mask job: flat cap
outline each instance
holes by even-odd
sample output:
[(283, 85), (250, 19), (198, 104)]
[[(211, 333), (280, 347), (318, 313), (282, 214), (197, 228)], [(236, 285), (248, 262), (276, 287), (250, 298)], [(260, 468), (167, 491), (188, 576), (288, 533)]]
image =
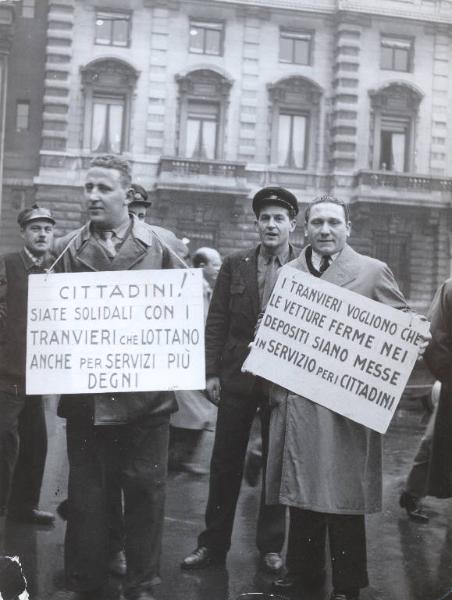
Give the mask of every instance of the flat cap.
[(148, 207), (150, 207), (152, 203), (148, 198), (148, 194), (144, 187), (138, 184), (132, 183), (130, 187), (130, 193), (129, 197), (130, 201), (130, 204), (134, 203), (138, 203), (146, 205)]
[(252, 202), (252, 207), (255, 214), (258, 215), (258, 213), (263, 206), (269, 204), (279, 204), (292, 211), (296, 215), (298, 214), (299, 210), (297, 198), (291, 192), (284, 188), (280, 187), (265, 187), (258, 191), (254, 196)]
[(56, 222), (51, 213), (49, 209), (40, 207), (35, 203), (31, 208), (27, 208), (21, 211), (18, 216), (17, 219), (18, 224), (22, 227), (31, 221), (44, 220), (48, 221), (54, 225)]

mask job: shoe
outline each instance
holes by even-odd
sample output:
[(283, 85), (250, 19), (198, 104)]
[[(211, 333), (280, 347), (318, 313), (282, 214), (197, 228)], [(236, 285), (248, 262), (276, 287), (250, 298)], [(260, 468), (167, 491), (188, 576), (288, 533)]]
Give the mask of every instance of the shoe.
[(181, 568), (185, 570), (200, 569), (215, 565), (221, 565), (225, 563), (226, 554), (217, 553), (204, 546), (199, 546), (181, 562)]
[(246, 457), (244, 469), (244, 478), (247, 484), (251, 487), (255, 487), (258, 485), (262, 467), (262, 455), (254, 451), (249, 451)]
[(299, 576), (288, 573), (281, 578), (277, 579), (272, 582), (272, 587), (273, 591), (280, 593), (287, 593), (291, 591), (298, 590), (301, 586), (301, 580)]
[(35, 524), (42, 525), (51, 525), (55, 522), (55, 517), (52, 513), (39, 510), (40, 509), (33, 509), (14, 511), (8, 513), (8, 518), (15, 521)]
[(112, 556), (109, 563), (109, 572), (114, 575), (121, 577), (125, 576), (127, 572), (127, 564), (125, 554), (123, 549)]
[(59, 516), (63, 521), (67, 521), (68, 517), (68, 500), (66, 499), (61, 502), (57, 505), (56, 511)]
[(400, 507), (405, 509), (409, 517), (413, 520), (419, 522), (426, 523), (429, 521), (429, 517), (423, 510), (419, 505), (419, 501), (417, 497), (414, 496), (408, 492), (404, 491), (401, 495), (399, 501)]
[(359, 600), (359, 590), (358, 592), (354, 592), (351, 594), (341, 592), (337, 592), (333, 591), (330, 597), (330, 600)]
[(279, 553), (273, 552), (262, 554), (261, 559), (261, 563), (264, 569), (265, 570), (271, 573), (279, 573), (283, 566), (283, 561)]

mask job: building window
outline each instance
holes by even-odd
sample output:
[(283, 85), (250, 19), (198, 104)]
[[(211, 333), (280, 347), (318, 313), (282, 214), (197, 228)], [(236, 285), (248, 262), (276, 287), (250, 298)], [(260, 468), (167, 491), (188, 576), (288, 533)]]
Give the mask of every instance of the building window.
[(318, 159), (318, 145), (320, 121), (320, 102), (322, 94), (321, 88), (311, 81), (303, 77), (292, 77), (281, 80), (275, 84), (268, 86), (272, 104), (272, 121), (270, 147), (270, 162), (279, 166), (292, 169), (306, 169), (314, 167)]
[(99, 12), (96, 13), (95, 34), (95, 43), (99, 45), (106, 45), (126, 47), (129, 45), (130, 31), (130, 14), (122, 12)]
[(381, 36), (381, 59), (380, 64), (382, 69), (403, 72), (408, 72), (412, 71), (413, 55), (413, 40), (409, 38), (400, 38), (392, 36)]
[(91, 151), (101, 153), (121, 153), (124, 145), (124, 126), (125, 104), (124, 98), (120, 97), (105, 97), (94, 95), (93, 102), (91, 136)]
[(306, 115), (280, 112), (279, 116), (278, 129), (278, 165), (290, 168), (305, 168), (307, 152), (308, 128), (308, 116)]
[(217, 159), (218, 120), (219, 122), (219, 105), (215, 103), (205, 103), (189, 101), (188, 106), (187, 122), (186, 145), (186, 153), (187, 157), (201, 159)]
[(383, 117), (381, 121), (380, 130), (380, 154), (379, 169), (398, 172), (403, 172), (408, 170), (408, 158), (410, 126), (410, 121), (402, 119), (388, 118)]
[(35, 0), (22, 0), (22, 17), (27, 18), (34, 18), (35, 14)]
[(231, 82), (220, 74), (208, 69), (201, 69), (192, 72), (182, 77), (177, 76), (176, 79), (179, 86), (179, 117), (178, 154), (180, 156), (202, 160), (222, 159), (223, 155), (224, 141), (226, 126), (227, 107)]
[(189, 51), (193, 53), (212, 55), (219, 56), (223, 54), (223, 22), (208, 22), (191, 20), (190, 22)]
[(372, 169), (399, 172), (413, 172), (415, 168), (414, 162), (415, 130), (419, 104), (422, 99), (422, 95), (412, 87), (404, 84), (390, 84), (376, 91), (369, 91), (373, 113), (372, 121), (374, 133), (370, 138), (373, 149), (371, 147)]
[(311, 64), (311, 55), (312, 33), (308, 32), (297, 32), (285, 30), (280, 30), (279, 58), (280, 62), (305, 65)]
[(374, 247), (372, 255), (388, 264), (394, 275), (404, 295), (408, 297), (410, 293), (410, 261), (411, 251), (410, 236), (405, 233), (397, 231), (396, 235), (388, 235), (388, 231), (374, 232)]
[(132, 67), (123, 61), (112, 59), (99, 59), (82, 68), (81, 70), (84, 95), (84, 117), (83, 148), (92, 152), (118, 154), (128, 150), (129, 137), (133, 95), (138, 74)]
[(20, 131), (29, 130), (29, 114), (30, 106), (28, 101), (18, 101), (16, 105), (16, 130)]

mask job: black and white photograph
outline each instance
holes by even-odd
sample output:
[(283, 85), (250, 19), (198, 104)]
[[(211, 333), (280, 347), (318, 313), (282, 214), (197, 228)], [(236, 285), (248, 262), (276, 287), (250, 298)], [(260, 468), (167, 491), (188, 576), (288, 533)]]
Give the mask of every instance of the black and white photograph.
[(0, 0), (0, 600), (452, 600), (452, 77), (452, 0)]

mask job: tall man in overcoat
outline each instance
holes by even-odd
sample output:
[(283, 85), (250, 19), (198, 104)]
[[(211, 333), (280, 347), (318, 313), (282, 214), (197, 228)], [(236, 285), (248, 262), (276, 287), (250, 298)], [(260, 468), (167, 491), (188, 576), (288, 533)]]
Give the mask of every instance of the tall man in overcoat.
[(440, 287), (434, 297), (428, 316), (431, 322), (430, 330), (432, 338), (425, 354), (425, 360), (430, 370), (441, 383), (441, 388), (433, 436), (427, 486), (427, 494), (440, 498), (452, 498), (452, 278), (445, 281)]
[(20, 212), (18, 220), (24, 244), (23, 250), (0, 257), (0, 538), (2, 537), (7, 509), (8, 517), (37, 524), (50, 524), (54, 519), (53, 515), (38, 508), (47, 450), (47, 434), (43, 401), (42, 396), (27, 396), (25, 392), (28, 276), (33, 273), (45, 273), (47, 268), (51, 266), (54, 229), (55, 222), (49, 210), (35, 205)]
[[(119, 485), (124, 495), (124, 525), (127, 574), (124, 584), (124, 594), (127, 600), (153, 600), (152, 588), (159, 580), (159, 566), (164, 510), (169, 422), (170, 414), (176, 410), (174, 394), (166, 392), (123, 393), (62, 396), (58, 413), (67, 419), (67, 444), (69, 461), (68, 518), (65, 545), (65, 566), (68, 585), (86, 600), (111, 599), (107, 587), (110, 549), (108, 491)], [(171, 254), (158, 240), (149, 226), (128, 213), (128, 192), (131, 180), (129, 163), (115, 156), (104, 155), (94, 158), (87, 173), (84, 189), (90, 222), (59, 240), (58, 250), (64, 251), (61, 260), (65, 272), (102, 271), (118, 271), (118, 282), (122, 271), (170, 268), (174, 265)]]
[[(218, 413), (215, 440), (211, 462), (209, 493), (205, 518), (207, 527), (198, 537), (198, 546), (182, 563), (182, 569), (196, 569), (223, 562), (230, 547), (234, 519), (242, 478), (244, 462), (253, 418), (259, 408), (262, 422), (263, 452), (267, 454), (268, 422), (267, 391), (261, 379), (240, 371), (254, 336), (257, 320), (267, 302), (276, 279), (278, 269), (294, 257), (294, 251), (289, 242), (289, 235), (295, 229), (298, 204), (294, 195), (284, 188), (268, 187), (258, 191), (252, 200), (260, 242), (259, 246), (227, 256), (218, 275), (209, 310), (206, 327), (206, 365), (207, 391), (211, 401), (218, 405)], [(263, 567), (272, 572), (278, 572), (282, 566), (280, 554), (284, 542), (285, 526), (285, 507), (265, 505), (263, 485), (257, 528), (257, 544)]]
[[(290, 522), (287, 561), (287, 575), (273, 584), (281, 592), (297, 589), (322, 587), (325, 579), (325, 544), (328, 531), (332, 566), (333, 600), (358, 600), (360, 589), (368, 585), (365, 528), (365, 514), (380, 511), (382, 494), (381, 435), (318, 404), (274, 385), (270, 394), (270, 401), (274, 406), (271, 417), (269, 458), (267, 468), (267, 502), (290, 506)], [(388, 266), (379, 260), (356, 253), (347, 243), (351, 228), (348, 206), (334, 198), (326, 196), (316, 200), (307, 208), (305, 216), (305, 231), (309, 244), (290, 266), (372, 299), (402, 310), (408, 310), (407, 304)]]

